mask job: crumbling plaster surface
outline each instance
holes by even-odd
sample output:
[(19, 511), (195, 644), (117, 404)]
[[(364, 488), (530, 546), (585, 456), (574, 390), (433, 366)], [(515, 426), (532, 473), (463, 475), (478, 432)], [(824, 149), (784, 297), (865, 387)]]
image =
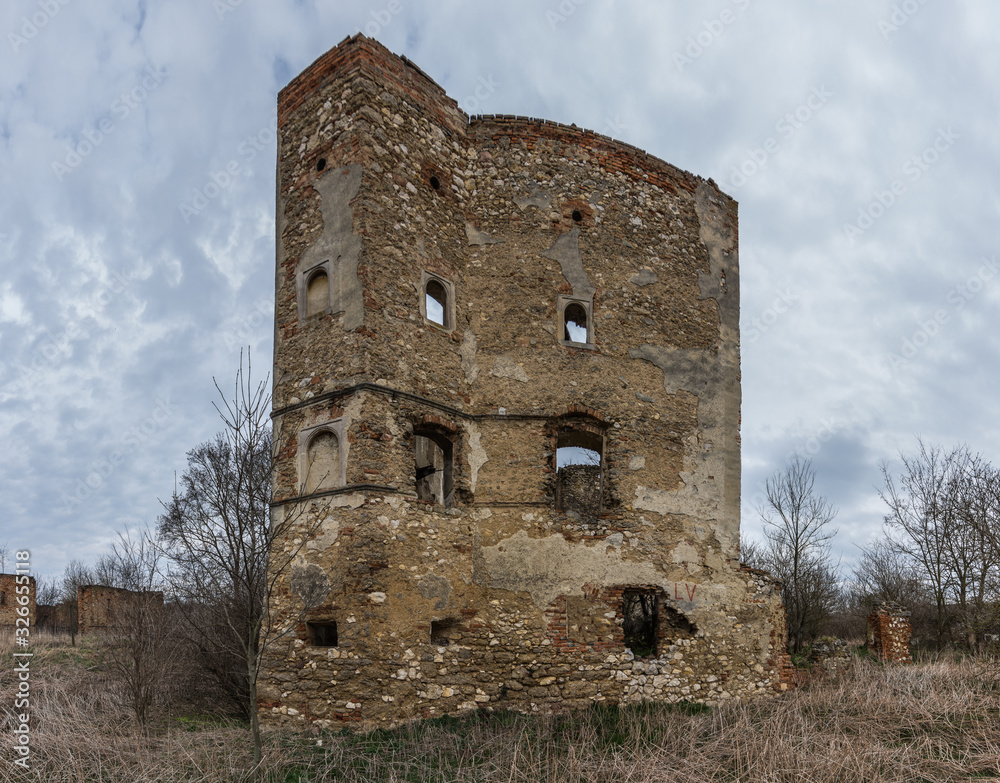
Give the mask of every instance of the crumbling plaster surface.
[[(590, 131), (523, 118), (469, 118), (421, 72), (363, 37), (344, 42), (283, 91), (279, 106), (279, 230), (275, 358), (275, 495), (284, 510), (304, 503), (321, 525), (304, 542), (294, 581), (282, 574), (271, 620), (288, 634), (261, 676), (262, 710), (273, 719), (370, 726), (482, 707), (538, 711), (644, 699), (717, 701), (769, 691), (780, 675), (776, 652), (784, 621), (770, 580), (739, 568), (739, 373), (736, 205), (713, 184)], [(360, 310), (299, 320), (295, 275), (310, 264), (325, 262), (363, 238), (363, 248), (345, 275), (358, 283)], [(556, 507), (558, 433), (574, 426), (602, 441), (600, 507), (564, 511)], [(346, 484), (319, 496), (300, 498), (296, 438), (303, 428), (334, 419), (342, 426)], [(416, 497), (414, 432), (429, 429), (451, 444), (453, 499), (447, 507)], [(653, 594), (664, 618), (683, 615), (693, 626), (662, 624), (655, 655), (638, 660), (625, 643), (622, 610), (629, 590)], [(421, 282), (428, 274), (449, 283), (455, 323), (429, 325), (420, 308)], [(593, 341), (582, 347), (562, 340), (561, 308), (569, 297), (592, 302)], [(304, 622), (336, 622), (338, 646), (329, 649), (309, 643)], [(360, 169), (358, 189), (331, 181)]]
[(588, 299), (594, 295), (595, 290), (590, 281), (584, 267), (579, 247), (580, 229), (576, 226), (560, 236), (551, 247), (542, 254), (546, 257), (559, 262), (563, 276), (571, 286), (573, 296), (582, 299)]
[(525, 530), (494, 545), (483, 547), (482, 554), (488, 587), (516, 592), (528, 592), (537, 608), (544, 609), (559, 595), (583, 595), (584, 583), (611, 584), (618, 582), (642, 584), (660, 582), (663, 576), (653, 564), (646, 562), (630, 562), (622, 558), (622, 540), (620, 535), (590, 546), (582, 542), (571, 544), (561, 535), (554, 535), (543, 538), (529, 538)]
[(315, 187), (320, 196), (323, 226), (323, 232), (302, 256), (301, 269), (306, 271), (327, 260), (331, 262), (330, 287), (332, 313), (343, 313), (343, 330), (351, 331), (364, 324), (364, 310), (361, 285), (356, 273), (362, 246), (361, 238), (354, 233), (352, 201), (358, 193), (362, 182), (362, 167), (356, 163), (333, 171), (316, 182)]

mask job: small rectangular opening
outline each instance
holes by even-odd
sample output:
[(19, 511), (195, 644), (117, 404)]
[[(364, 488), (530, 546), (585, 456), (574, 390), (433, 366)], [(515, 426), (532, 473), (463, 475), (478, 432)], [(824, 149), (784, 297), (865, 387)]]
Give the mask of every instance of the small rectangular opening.
[(449, 619), (437, 620), (431, 622), (430, 633), (430, 643), (439, 646), (446, 646), (453, 643), (458, 637), (460, 633), (460, 624), (458, 620), (450, 618)]
[(338, 646), (337, 625), (335, 621), (325, 621), (321, 622), (306, 622), (309, 643), (314, 646), (330, 647), (334, 647)]
[(622, 618), (622, 626), (624, 634), (624, 646), (630, 649), (636, 658), (655, 657), (657, 650), (658, 603), (656, 593), (648, 590), (631, 590), (623, 592)]

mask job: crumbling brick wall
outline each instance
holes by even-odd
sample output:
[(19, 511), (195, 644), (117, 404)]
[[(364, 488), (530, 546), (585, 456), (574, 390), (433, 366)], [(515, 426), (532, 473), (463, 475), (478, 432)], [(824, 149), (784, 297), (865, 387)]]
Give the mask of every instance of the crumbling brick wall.
[[(261, 709), (271, 719), (375, 725), (484, 707), (537, 711), (648, 699), (717, 702), (780, 688), (786, 625), (778, 588), (766, 575), (739, 567), (740, 457), (739, 277), (737, 204), (714, 184), (601, 134), (532, 117), (469, 117), (421, 69), (360, 34), (328, 52), (282, 90), (278, 104), (279, 137), (274, 381), (275, 521), (291, 525), (276, 547), (293, 562), (278, 578), (270, 622), (289, 635), (269, 651), (260, 682)], [(600, 464), (560, 475), (559, 450), (583, 449)], [(587, 499), (584, 505), (559, 503), (568, 483)]]
[(901, 606), (890, 602), (882, 602), (874, 606), (867, 620), (867, 648), (881, 660), (888, 662), (911, 662), (909, 644), (912, 632), (910, 613)]
[(78, 587), (78, 630), (80, 634), (113, 628), (117, 622), (127, 620), (129, 613), (135, 609), (138, 601), (154, 606), (163, 607), (163, 593), (158, 591), (143, 592), (97, 585), (89, 585)]
[[(36, 622), (36, 585), (34, 577), (28, 575), (0, 574), (0, 628), (16, 628), (18, 618), (23, 616), (18, 610), (27, 605), (28, 611), (29, 626), (34, 626)], [(27, 597), (26, 605), (20, 600)]]

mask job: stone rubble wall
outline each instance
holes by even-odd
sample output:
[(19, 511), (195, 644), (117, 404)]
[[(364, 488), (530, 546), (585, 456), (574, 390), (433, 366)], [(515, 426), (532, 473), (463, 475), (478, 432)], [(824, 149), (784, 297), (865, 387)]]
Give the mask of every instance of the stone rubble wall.
[[(288, 525), (274, 562), (292, 561), (279, 579), (270, 622), (284, 636), (270, 650), (260, 682), (261, 712), (267, 718), (373, 726), (481, 707), (544, 711), (643, 699), (716, 701), (780, 690), (786, 632), (779, 588), (767, 575), (739, 565), (739, 283), (736, 203), (712, 183), (599, 134), (528, 117), (468, 117), (422, 71), (363, 36), (355, 36), (320, 58), (280, 93), (274, 374), (275, 520)], [(565, 443), (599, 445), (601, 492), (591, 508), (560, 509), (556, 449)], [(453, 493), (447, 505), (419, 499), (415, 479), (416, 439), (430, 437), (450, 450)], [(655, 648), (637, 656), (625, 643), (623, 607), (638, 594), (654, 608)], [(313, 434), (322, 431), (341, 451), (322, 459), (342, 473), (305, 489)], [(588, 308), (587, 343), (566, 340), (561, 319), (568, 302)], [(428, 319), (423, 292), (429, 278), (446, 291), (444, 324)]]
[(909, 611), (898, 605), (886, 601), (875, 606), (867, 619), (867, 639), (866, 644), (869, 650), (881, 660), (888, 662), (911, 662), (909, 646), (912, 630)]

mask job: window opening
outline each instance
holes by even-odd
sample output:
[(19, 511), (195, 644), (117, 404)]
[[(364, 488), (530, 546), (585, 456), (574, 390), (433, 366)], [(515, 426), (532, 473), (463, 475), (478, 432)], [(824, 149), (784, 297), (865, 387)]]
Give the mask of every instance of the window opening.
[(590, 432), (573, 430), (560, 433), (557, 438), (556, 449), (556, 501), (558, 510), (593, 514), (600, 513), (602, 507), (603, 485), (602, 455), (603, 443), (601, 436)]
[(655, 656), (657, 644), (658, 616), (658, 605), (657, 596), (652, 591), (625, 591), (623, 595), (622, 616), (623, 620), (624, 646), (630, 649), (635, 657), (643, 658)]
[(418, 499), (449, 507), (453, 504), (454, 497), (453, 478), (453, 446), (451, 441), (444, 436), (436, 433), (417, 433), (414, 437), (415, 475), (416, 490)]
[(460, 622), (452, 618), (447, 619), (431, 621), (430, 636), (430, 643), (439, 646), (447, 646), (452, 643), (458, 638), (460, 631)]
[(431, 176), (429, 181), (432, 188), (436, 190), (440, 189), (440, 179), (436, 176)]
[(426, 284), (425, 293), (425, 298), (426, 316), (428, 320), (441, 326), (446, 327), (447, 298), (447, 293), (443, 285), (438, 281), (434, 279), (430, 279)]
[(581, 222), (583, 218), (582, 212), (579, 210), (574, 210), (572, 213), (572, 217), (573, 221), (577, 222)]
[(307, 317), (327, 312), (329, 301), (329, 280), (326, 272), (322, 269), (315, 272), (309, 279), (306, 299), (307, 303), (306, 310)]
[(320, 622), (307, 622), (306, 624), (309, 644), (314, 646), (331, 647), (338, 647), (337, 623), (334, 621), (322, 621)]
[(324, 429), (312, 437), (307, 448), (307, 473), (305, 483), (305, 491), (309, 493), (327, 489), (336, 488), (340, 482), (340, 446), (339, 441), (335, 433)]
[(564, 312), (564, 340), (579, 343), (588, 343), (587, 315), (586, 311), (582, 305), (574, 302), (566, 306)]
[(0, 592), (0, 606), (4, 606), (6, 603), (6, 593), (4, 592)]
[(317, 172), (322, 172), (326, 166), (326, 162), (325, 158), (320, 158), (318, 161), (316, 166)]

